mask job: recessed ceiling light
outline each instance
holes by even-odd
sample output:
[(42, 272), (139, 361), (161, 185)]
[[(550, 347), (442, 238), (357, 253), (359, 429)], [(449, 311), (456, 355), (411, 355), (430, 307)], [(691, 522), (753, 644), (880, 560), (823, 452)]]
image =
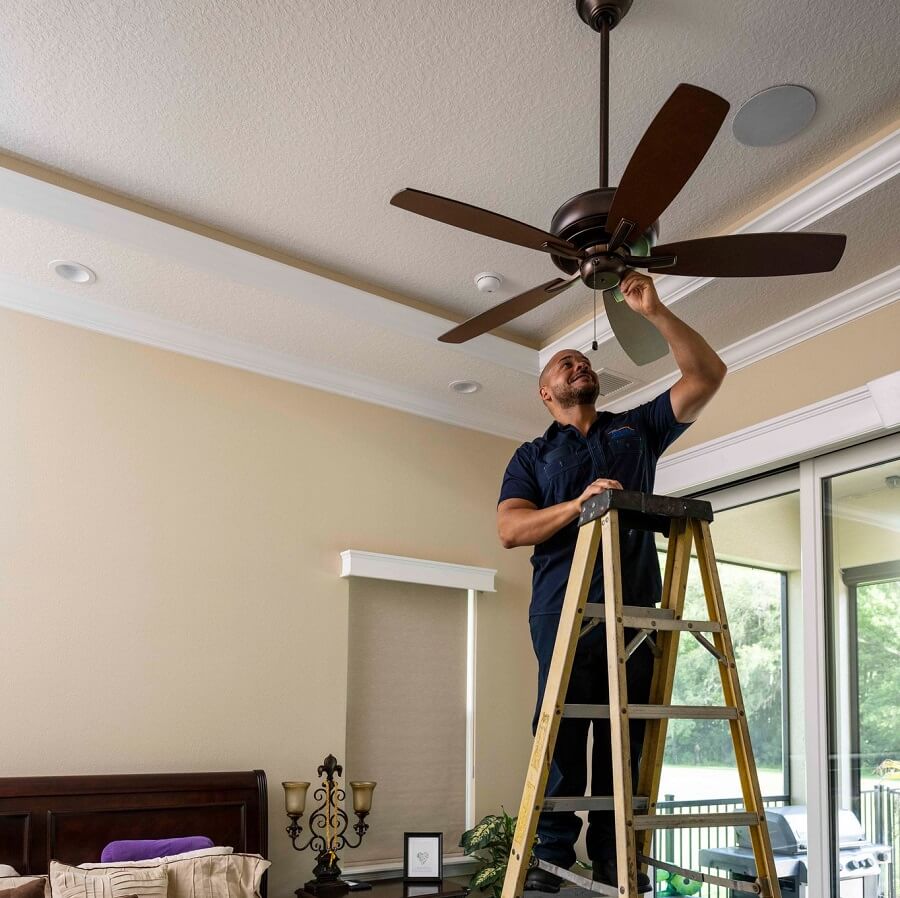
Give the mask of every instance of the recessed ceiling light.
[(449, 388), (453, 391), (462, 394), (471, 394), (481, 390), (481, 384), (477, 382), (469, 380), (456, 380), (449, 383)]
[(52, 270), (60, 277), (72, 283), (81, 284), (88, 284), (96, 282), (96, 274), (89, 268), (80, 263), (68, 260), (54, 260), (49, 263), (48, 267)]
[(812, 92), (801, 86), (788, 84), (771, 87), (756, 94), (744, 103), (736, 113), (732, 127), (735, 138), (743, 144), (754, 147), (773, 146), (786, 142), (801, 132), (811, 122), (816, 110), (816, 99)]

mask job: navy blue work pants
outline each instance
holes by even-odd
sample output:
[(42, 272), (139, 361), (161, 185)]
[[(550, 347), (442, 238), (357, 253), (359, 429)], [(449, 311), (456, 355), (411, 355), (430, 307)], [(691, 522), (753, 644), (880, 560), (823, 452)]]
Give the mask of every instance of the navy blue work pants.
[[(612, 796), (612, 755), (609, 720), (563, 719), (560, 724), (546, 793), (547, 797), (584, 796), (587, 785), (587, 735), (589, 725), (593, 725), (593, 745), (591, 769), (591, 795)], [(608, 704), (608, 676), (605, 626), (600, 624), (579, 640), (565, 702), (592, 704)], [(540, 859), (565, 868), (571, 867), (576, 858), (574, 846), (582, 826), (582, 820), (573, 812), (545, 812), (540, 815), (535, 853)], [(532, 729), (536, 730), (559, 622), (559, 614), (531, 616), (530, 625), (533, 644), (538, 663), (538, 694)], [(615, 827), (613, 811), (589, 811), (586, 839), (587, 850), (590, 860), (599, 861), (615, 858)], [(645, 641), (626, 663), (629, 703), (647, 703), (649, 699), (654, 659), (649, 646)], [(636, 784), (644, 732), (644, 721), (630, 721), (631, 766)], [(625, 629), (626, 645), (637, 631)]]

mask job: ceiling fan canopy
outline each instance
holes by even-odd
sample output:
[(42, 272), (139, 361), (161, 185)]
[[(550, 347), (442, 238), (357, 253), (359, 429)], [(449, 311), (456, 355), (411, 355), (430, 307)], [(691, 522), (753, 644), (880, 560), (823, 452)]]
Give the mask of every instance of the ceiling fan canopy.
[(484, 311), (439, 337), (442, 342), (460, 343), (490, 331), (534, 309), (580, 281), (593, 290), (603, 291), (604, 305), (612, 330), (623, 349), (636, 364), (646, 364), (664, 356), (669, 349), (655, 328), (626, 304), (617, 287), (627, 271), (633, 268), (679, 275), (718, 277), (765, 277), (832, 271), (841, 259), (846, 243), (845, 234), (753, 233), (709, 238), (659, 245), (659, 218), (684, 187), (711, 146), (730, 108), (727, 100), (697, 85), (679, 84), (651, 122), (632, 155), (616, 188), (608, 185), (609, 32), (620, 23), (632, 5), (632, 0), (575, 0), (579, 17), (601, 35), (601, 62), (599, 148), (599, 186), (570, 197), (555, 211), (548, 232), (479, 207), (414, 189), (404, 189), (392, 197), (390, 204), (451, 226), (548, 254), (555, 265), (570, 278), (555, 278)]

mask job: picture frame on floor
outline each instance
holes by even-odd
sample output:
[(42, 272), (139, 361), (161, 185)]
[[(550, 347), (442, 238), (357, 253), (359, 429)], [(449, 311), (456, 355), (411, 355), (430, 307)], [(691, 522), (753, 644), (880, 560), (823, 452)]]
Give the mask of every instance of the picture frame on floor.
[(404, 832), (403, 870), (403, 882), (437, 883), (442, 881), (442, 850), (443, 832)]

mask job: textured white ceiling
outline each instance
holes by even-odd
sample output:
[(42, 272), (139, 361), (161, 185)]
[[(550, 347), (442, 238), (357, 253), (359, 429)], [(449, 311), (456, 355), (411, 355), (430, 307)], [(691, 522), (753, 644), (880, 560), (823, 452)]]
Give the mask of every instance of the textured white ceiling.
[[(543, 255), (459, 232), (387, 206), (396, 189), (413, 186), (470, 201), (545, 227), (562, 200), (596, 184), (598, 37), (578, 20), (571, 0), (415, 3), (410, 0), (305, 3), (150, 0), (145, 3), (7, 0), (0, 40), (0, 147), (464, 316), (482, 310), (487, 300), (472, 286), (472, 275), (488, 267), (505, 275), (504, 292), (490, 297), (491, 303), (554, 276), (555, 270)], [(819, 99), (819, 111), (806, 133), (779, 148), (749, 149), (734, 142), (728, 121), (702, 167), (662, 220), (663, 240), (714, 234), (795, 183), (900, 115), (900, 68), (895, 64), (898, 30), (896, 0), (789, 2), (723, 3), (719, 0), (636, 0), (631, 14), (612, 35), (611, 174), (615, 180), (651, 117), (680, 80), (717, 90), (736, 106), (763, 87), (789, 81), (810, 87)], [(521, 336), (540, 342), (585, 315), (586, 291), (574, 291), (518, 324)]]

